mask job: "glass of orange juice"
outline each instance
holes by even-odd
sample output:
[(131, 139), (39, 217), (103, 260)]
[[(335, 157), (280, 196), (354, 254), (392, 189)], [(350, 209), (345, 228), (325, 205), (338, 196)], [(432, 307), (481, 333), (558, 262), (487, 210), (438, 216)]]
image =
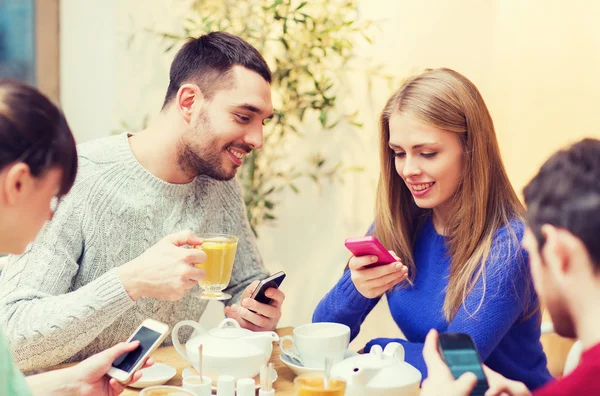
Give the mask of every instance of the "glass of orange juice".
[(329, 380), (328, 388), (325, 388), (324, 384), (324, 378), (322, 375), (312, 374), (300, 375), (294, 379), (294, 383), (295, 391), (297, 396), (344, 396), (346, 388), (346, 383), (343, 379), (337, 378), (333, 378)]
[(203, 299), (211, 299), (222, 300), (229, 299), (233, 296), (223, 292), (229, 283), (235, 258), (238, 240), (237, 236), (225, 234), (201, 234), (197, 236), (203, 240), (203, 244), (195, 247), (202, 250), (206, 253), (207, 258), (204, 263), (196, 264), (196, 267), (203, 269), (206, 274), (204, 279), (198, 282), (202, 292), (199, 297)]

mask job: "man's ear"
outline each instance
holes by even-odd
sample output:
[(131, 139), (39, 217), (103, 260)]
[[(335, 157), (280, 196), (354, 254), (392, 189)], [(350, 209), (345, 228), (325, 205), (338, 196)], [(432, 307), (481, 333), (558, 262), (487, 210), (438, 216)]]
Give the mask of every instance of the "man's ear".
[(4, 179), (2, 180), (3, 186), (3, 197), (6, 203), (10, 206), (14, 205), (22, 199), (23, 195), (30, 186), (33, 180), (29, 166), (24, 163), (18, 163), (7, 168)]
[(541, 227), (541, 232), (545, 239), (545, 242), (541, 251), (543, 261), (550, 267), (550, 271), (555, 275), (556, 279), (560, 280), (570, 269), (570, 263), (567, 250), (563, 239), (558, 229), (552, 225), (546, 224)]
[(186, 123), (190, 123), (192, 116), (194, 107), (201, 106), (204, 99), (202, 93), (197, 85), (193, 84), (183, 84), (179, 89), (177, 93), (176, 100), (177, 107), (179, 111)]

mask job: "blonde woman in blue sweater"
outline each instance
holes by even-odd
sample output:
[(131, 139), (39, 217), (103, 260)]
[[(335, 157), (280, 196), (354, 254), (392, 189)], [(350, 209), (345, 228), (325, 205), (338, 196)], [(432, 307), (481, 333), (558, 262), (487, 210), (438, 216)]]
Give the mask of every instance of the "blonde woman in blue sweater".
[(523, 232), (523, 207), (512, 187), (503, 166), (492, 120), (480, 93), (471, 81), (453, 70), (435, 68), (410, 79), (389, 99), (380, 119), (380, 148), (381, 166), (374, 225), (368, 230), (399, 257), (398, 262), (372, 268), (373, 258), (369, 256), (352, 257), (340, 281), (321, 301), (314, 313), (313, 321), (334, 321), (348, 325), (356, 337), (364, 319), (385, 293), (392, 316), (407, 340), (375, 339), (367, 344), (366, 351), (374, 344), (384, 345), (391, 341), (401, 342), (405, 348), (407, 361), (426, 375), (426, 367), (422, 357), (423, 341), (432, 327), (440, 332), (465, 332), (472, 336), (482, 358), (489, 367), (509, 378), (525, 382), (532, 390), (551, 379), (540, 341), (540, 313), (529, 273), (526, 256), (520, 245)]

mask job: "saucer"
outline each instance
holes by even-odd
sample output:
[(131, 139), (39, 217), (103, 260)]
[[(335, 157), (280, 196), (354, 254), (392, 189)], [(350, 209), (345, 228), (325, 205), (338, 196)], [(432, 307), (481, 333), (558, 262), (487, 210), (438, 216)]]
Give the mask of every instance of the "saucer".
[[(285, 364), (289, 368), (297, 375), (319, 373), (323, 372), (323, 369), (305, 367), (295, 362), (290, 358), (286, 355), (282, 353), (280, 357), (281, 362)], [(346, 350), (344, 354), (344, 360), (359, 355), (358, 353), (350, 350)]]
[[(186, 377), (194, 375), (195, 376), (199, 375), (198, 371), (193, 367), (191, 365), (190, 367), (186, 367), (182, 372), (182, 378), (186, 378)], [(253, 378), (255, 382), (255, 389), (259, 390), (260, 386), (260, 379), (259, 375), (258, 375)], [(277, 371), (274, 368), (271, 373), (272, 383), (276, 381), (278, 377)], [(213, 382), (212, 388), (215, 392), (217, 388), (217, 378), (212, 378)]]
[(135, 388), (143, 388), (156, 385), (163, 385), (175, 376), (177, 372), (175, 368), (169, 365), (161, 363), (155, 363), (151, 367), (145, 368), (141, 370), (143, 376), (137, 381), (127, 386)]

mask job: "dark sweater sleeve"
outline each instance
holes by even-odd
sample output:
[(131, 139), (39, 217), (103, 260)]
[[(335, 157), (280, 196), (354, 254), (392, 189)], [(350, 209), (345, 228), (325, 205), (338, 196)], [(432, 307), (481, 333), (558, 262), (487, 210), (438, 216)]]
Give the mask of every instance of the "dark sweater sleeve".
[[(487, 261), (486, 265), (484, 285), (483, 277), (479, 279), (445, 332), (459, 332), (469, 334), (473, 339), (483, 361), (485, 361), (510, 329), (536, 302), (527, 264), (527, 258), (525, 252), (521, 249), (513, 250), (511, 254), (509, 245), (515, 246), (505, 238), (501, 237), (496, 240), (495, 247)], [(424, 340), (412, 340), (416, 342), (399, 339), (378, 338), (371, 341), (365, 347), (366, 352), (375, 344), (383, 346), (392, 341), (401, 343), (405, 350), (406, 361), (416, 367), (423, 375), (424, 379), (427, 375), (427, 369), (422, 355)], [(504, 247), (496, 245), (504, 243)]]
[(350, 270), (346, 269), (342, 277), (329, 293), (321, 300), (314, 312), (312, 322), (332, 322), (345, 324), (351, 328), (351, 339), (354, 339), (358, 334), (362, 323), (366, 317), (378, 302), (380, 298), (369, 299), (365, 297), (357, 290), (352, 281)]

